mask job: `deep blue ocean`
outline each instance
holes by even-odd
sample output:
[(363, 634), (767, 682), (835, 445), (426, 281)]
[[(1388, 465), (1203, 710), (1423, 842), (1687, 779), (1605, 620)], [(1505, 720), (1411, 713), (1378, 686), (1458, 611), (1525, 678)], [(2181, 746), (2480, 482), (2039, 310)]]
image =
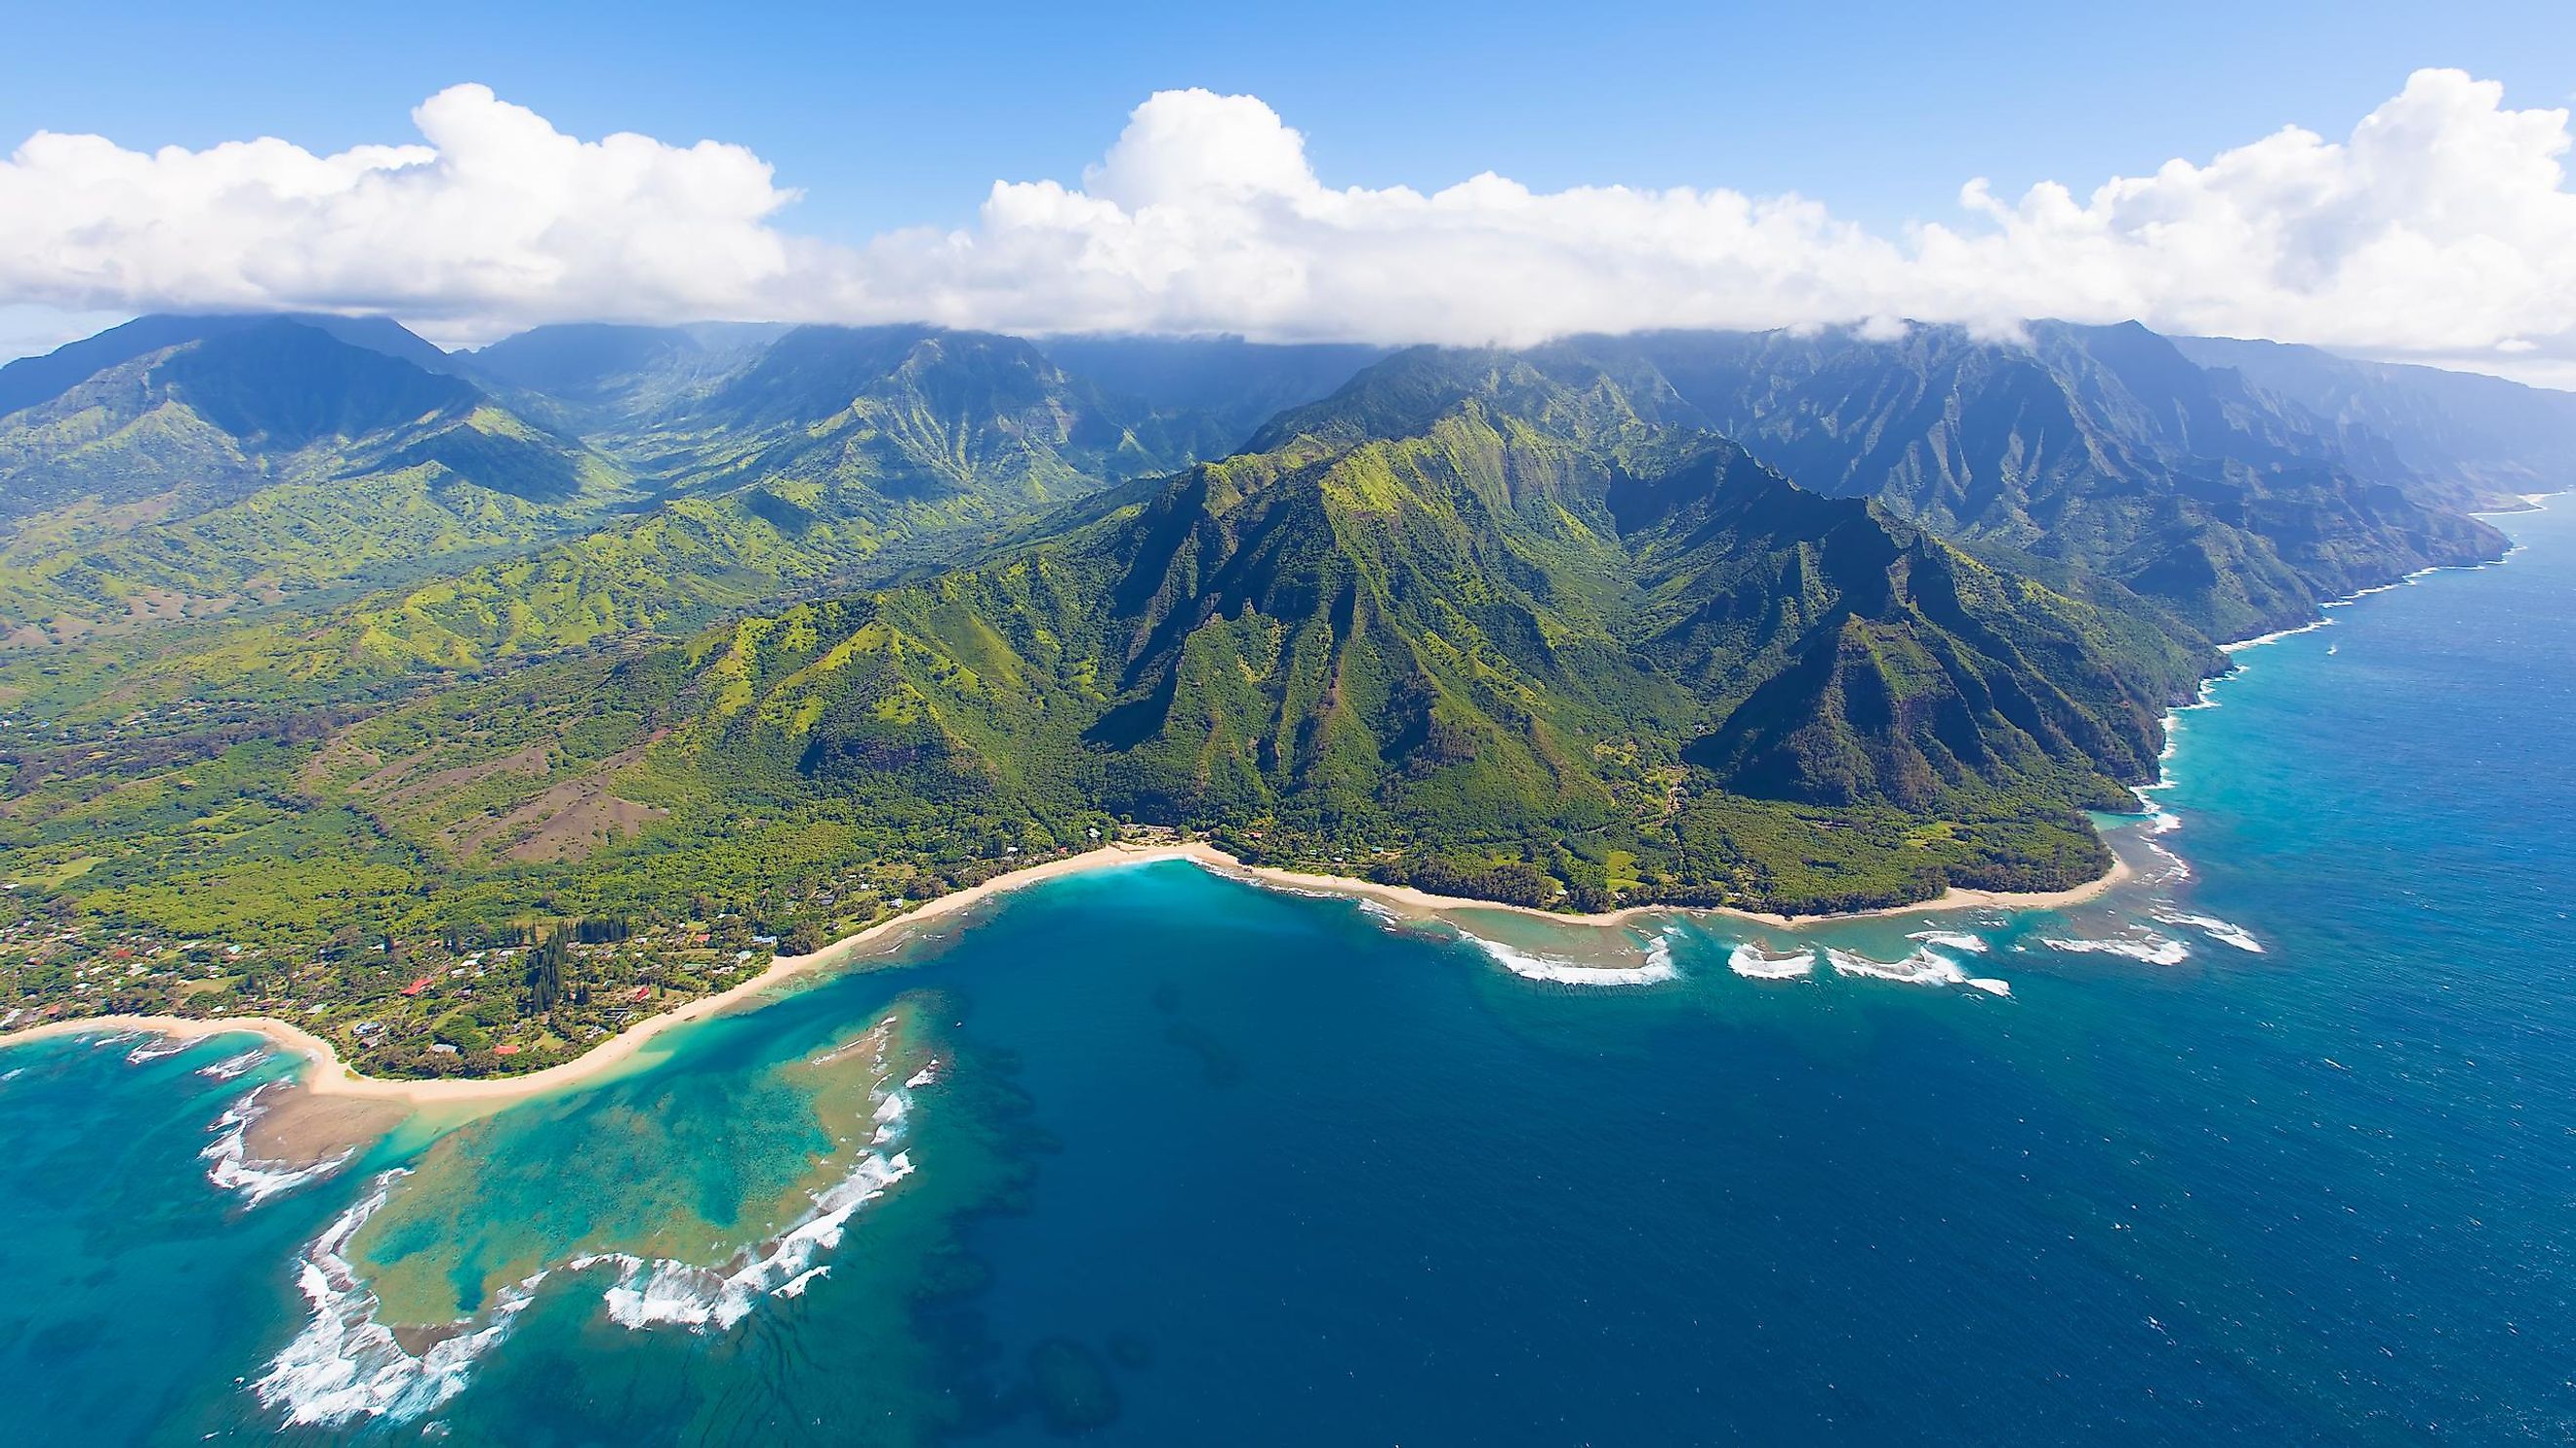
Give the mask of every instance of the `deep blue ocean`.
[(1426, 927), (1161, 864), (1036, 886), (895, 959), (683, 1033), (639, 1072), (449, 1131), (425, 1122), (335, 1174), (258, 1201), (208, 1180), (222, 1114), (283, 1062), (225, 1081), (201, 1073), (254, 1044), (238, 1038), (133, 1063), (137, 1041), (44, 1043), (0, 1054), (0, 1442), (178, 1442), (239, 1438), (525, 1444), (859, 1442), (1230, 1444), (2068, 1443), (2564, 1443), (2576, 1438), (2576, 910), (2576, 506), (2499, 520), (2527, 546), (2503, 567), (2437, 574), (2334, 611), (2332, 625), (2253, 648), (2179, 728), (2161, 818), (2117, 830), (2138, 881), (2063, 915), (1920, 915), (1790, 935), (1708, 920), (1627, 941), (1631, 984), (1561, 984), (1504, 967), (1597, 951), (1603, 933), (1471, 914)]

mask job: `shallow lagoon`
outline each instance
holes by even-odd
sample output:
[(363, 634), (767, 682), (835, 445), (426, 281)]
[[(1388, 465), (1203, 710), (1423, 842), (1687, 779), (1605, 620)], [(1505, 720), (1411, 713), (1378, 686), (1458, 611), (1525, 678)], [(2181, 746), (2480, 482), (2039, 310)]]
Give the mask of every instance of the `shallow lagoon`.
[[(250, 1205), (208, 1183), (210, 1125), (276, 1062), (226, 1082), (197, 1073), (242, 1052), (236, 1040), (128, 1064), (137, 1043), (57, 1042), (0, 1055), (0, 1260), (20, 1289), (0, 1312), (0, 1436), (176, 1441), (272, 1435), (295, 1402), (256, 1391), (316, 1320), (297, 1263), (381, 1183), (390, 1204), (351, 1235), (352, 1272), (423, 1360), (498, 1323), (492, 1304), (543, 1272), (488, 1341), (455, 1350), (454, 1392), (298, 1428), (299, 1436), (464, 1442), (1035, 1441), (1085, 1431), (1106, 1442), (1573, 1441), (2558, 1441), (2575, 1429), (2568, 1189), (2576, 1170), (2576, 985), (2565, 944), (2576, 870), (2554, 824), (2576, 808), (2576, 660), (2562, 623), (2576, 588), (2576, 523), (2545, 513), (2509, 521), (2532, 545), (2507, 568), (2440, 575), (2337, 612), (2335, 626), (2262, 646), (2184, 722), (2163, 803), (2181, 828), (2121, 839), (2144, 879), (2063, 915), (1895, 917), (1804, 931), (1639, 922), (1628, 964), (1661, 946), (1672, 978), (1599, 988), (1516, 974), (1475, 941), (1166, 864), (1051, 883), (904, 950), (902, 968), (854, 973), (672, 1037), (648, 1069), (449, 1133), (419, 1125), (333, 1177)], [(694, 1311), (872, 1155), (908, 1169), (858, 1205), (792, 1296), (762, 1282), (738, 1316)], [(1600, 964), (1602, 933), (1464, 911), (1451, 921), (1531, 959)], [(1759, 980), (1730, 967), (1745, 941), (1810, 968)], [(685, 1264), (647, 1313), (652, 1262)], [(894, 1090), (907, 1101), (899, 1138), (876, 1139)]]

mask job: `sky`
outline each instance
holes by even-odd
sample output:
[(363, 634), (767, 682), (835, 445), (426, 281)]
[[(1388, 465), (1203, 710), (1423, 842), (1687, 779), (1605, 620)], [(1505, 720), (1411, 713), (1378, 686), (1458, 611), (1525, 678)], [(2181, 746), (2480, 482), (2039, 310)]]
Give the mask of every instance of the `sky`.
[(480, 6), (42, 7), (1, 6), (0, 356), (40, 349), (140, 310), (280, 306), (387, 311), (452, 345), (551, 320), (754, 316), (822, 320), (917, 319), (1025, 330), (1173, 330), (1399, 341), (1502, 341), (1657, 324), (1895, 326), (1909, 317), (2008, 331), (2016, 316), (2058, 315), (2282, 338), (2576, 384), (2576, 199), (2565, 176), (2576, 83), (2576, 6), (2539, 4), (1876, 7), (1423, 5), (883, 7)]

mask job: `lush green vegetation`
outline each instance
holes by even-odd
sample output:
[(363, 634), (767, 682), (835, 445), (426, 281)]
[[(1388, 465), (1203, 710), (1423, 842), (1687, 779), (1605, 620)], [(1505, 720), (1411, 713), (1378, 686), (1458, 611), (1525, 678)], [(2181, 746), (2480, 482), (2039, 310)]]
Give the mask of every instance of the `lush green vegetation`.
[(1320, 401), (1325, 351), (1215, 348), (1231, 390), (1289, 405), (1222, 461), (1241, 419), (1133, 343), (1069, 349), (1162, 396), (1119, 396), (1014, 339), (923, 329), (565, 329), (457, 360), (381, 324), (147, 318), (69, 362), (0, 368), (0, 609), (20, 626), (0, 662), (0, 874), (21, 912), (0, 938), (9, 1010), (263, 1010), (312, 1018), (373, 1070), (490, 1072), (558, 1060), (623, 1020), (1020, 864), (1123, 834), (1199, 830), (1244, 857), (1546, 907), (1725, 903), (1805, 912), (1904, 903), (1953, 886), (2053, 890), (2097, 876), (2109, 861), (2084, 816), (2153, 772), (2163, 711), (2221, 663), (2209, 639), (2305, 617), (2318, 598), (2487, 548), (2492, 537), (2397, 482), (2348, 472), (2314, 420), (2112, 333), (2048, 332), (2027, 355), (1926, 332), (1891, 353), (1833, 339), (1600, 338), (1521, 354), (1419, 350), (1383, 359)]
[(1949, 883), (2054, 887), (2090, 877), (2106, 863), (2078, 811), (2123, 799), (2117, 783), (2150, 773), (2162, 707), (2210, 667), (2211, 655), (1972, 560), (1862, 503), (1806, 495), (1723, 441), (1652, 425), (1600, 374), (1553, 375), (1514, 359), (1462, 358), (1428, 390), (1417, 358), (1395, 380), (1449, 401), (1414, 436), (1383, 437), (1404, 405), (1361, 390), (1342, 399), (1366, 424), (1273, 429), (1274, 450), (1205, 465), (1107, 515), (922, 583), (746, 622), (689, 652), (698, 712), (660, 747), (671, 758), (789, 803), (868, 796), (883, 810), (1056, 818), (1089, 805), (1141, 820), (1206, 828), (1255, 858), (1326, 863), (1540, 904), (1666, 899), (1804, 908), (1916, 899)]
[[(2030, 324), (2026, 345), (1993, 345), (1955, 328), (1918, 327), (1898, 342), (1875, 342), (1851, 333), (1655, 334), (1569, 344), (1624, 379), (1663, 391), (1667, 414), (1731, 436), (1811, 489), (1877, 499), (1953, 541), (2067, 592), (2216, 638), (2240, 637), (2305, 622), (2321, 602), (2418, 568), (2498, 557), (2504, 542), (2491, 528), (2452, 509), (2464, 499), (2449, 460), (2418, 449), (2412, 466), (2348, 421), (2350, 389), (2333, 397), (2340, 411), (2312, 412), (2225, 369), (2202, 369), (2168, 340), (2134, 324), (2099, 328), (2047, 322)], [(2576, 430), (2576, 409), (2559, 408), (2558, 436)], [(2515, 388), (2542, 409), (2551, 394)]]

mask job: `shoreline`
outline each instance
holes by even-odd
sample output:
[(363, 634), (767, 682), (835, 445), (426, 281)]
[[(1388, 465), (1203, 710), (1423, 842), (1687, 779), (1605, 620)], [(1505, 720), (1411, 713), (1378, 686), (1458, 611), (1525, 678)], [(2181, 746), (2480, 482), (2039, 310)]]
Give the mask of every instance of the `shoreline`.
[(392, 1100), (415, 1108), (460, 1104), (497, 1106), (604, 1076), (633, 1060), (653, 1039), (678, 1026), (716, 1015), (789, 979), (840, 963), (864, 947), (897, 932), (971, 908), (985, 900), (1042, 881), (1103, 868), (1189, 857), (1194, 846), (1129, 847), (1113, 845), (1025, 868), (937, 898), (801, 956), (777, 956), (761, 972), (722, 991), (694, 999), (634, 1023), (575, 1058), (533, 1072), (507, 1077), (402, 1079), (365, 1076), (350, 1070), (331, 1042), (291, 1022), (270, 1016), (207, 1017), (112, 1015), (52, 1021), (0, 1035), (0, 1049), (35, 1040), (135, 1030), (191, 1042), (220, 1034), (252, 1033), (305, 1058), (309, 1068), (298, 1081), (299, 1090), (312, 1096)]
[(1210, 871), (1291, 890), (1328, 892), (1431, 913), (1459, 910), (1501, 911), (1570, 926), (1612, 928), (1643, 918), (1672, 915), (1733, 919), (1779, 929), (1794, 929), (1847, 921), (1988, 907), (2015, 910), (2047, 910), (2090, 901), (2132, 877), (2133, 869), (2115, 853), (2109, 871), (2084, 884), (2052, 892), (2012, 892), (1952, 887), (1934, 899), (1852, 911), (1802, 915), (1754, 911), (1731, 906), (1634, 905), (1592, 915), (1473, 898), (1441, 896), (1409, 886), (1384, 884), (1359, 878), (1249, 865), (1211, 846), (1198, 846), (1194, 861)]
[(296, 1088), (301, 1096), (395, 1103), (414, 1110), (458, 1105), (488, 1109), (609, 1076), (633, 1062), (654, 1039), (681, 1025), (718, 1015), (787, 981), (842, 965), (872, 944), (1034, 884), (1100, 870), (1178, 861), (1253, 885), (1366, 899), (1424, 914), (1458, 910), (1498, 910), (1572, 926), (1610, 928), (1652, 915), (1718, 916), (1776, 928), (1981, 907), (2041, 911), (2093, 899), (2129, 878), (2133, 871), (2115, 854), (2111, 870), (2089, 883), (2061, 891), (2020, 893), (1951, 888), (1934, 900), (1834, 914), (1794, 916), (1724, 907), (1640, 905), (1589, 915), (1428, 892), (1356, 878), (1251, 865), (1205, 841), (1150, 846), (1108, 845), (1024, 868), (940, 897), (800, 956), (780, 956), (748, 980), (636, 1022), (577, 1057), (530, 1073), (508, 1077), (403, 1079), (371, 1077), (351, 1071), (330, 1040), (274, 1016), (205, 1017), (109, 1015), (51, 1021), (0, 1035), (0, 1049), (37, 1040), (139, 1031), (186, 1043), (228, 1034), (254, 1034), (307, 1062)]
[[(1571, 926), (1614, 928), (1651, 915), (1721, 917), (1779, 929), (1961, 909), (2050, 910), (2091, 901), (2137, 875), (2136, 868), (2114, 850), (2109, 870), (2086, 884), (2049, 892), (2013, 892), (1951, 887), (1933, 900), (1840, 913), (1790, 915), (1722, 906), (1637, 905), (1589, 915), (1428, 892), (1351, 877), (1251, 865), (1202, 840), (1134, 847), (1115, 843), (1026, 867), (935, 899), (801, 956), (781, 956), (746, 981), (638, 1021), (574, 1059), (519, 1076), (412, 1080), (363, 1076), (350, 1070), (332, 1043), (289, 1021), (267, 1016), (213, 1017), (111, 1015), (51, 1021), (0, 1034), (0, 1049), (26, 1042), (79, 1035), (143, 1032), (189, 1043), (223, 1034), (250, 1033), (304, 1057), (309, 1067), (296, 1083), (300, 1095), (395, 1103), (416, 1111), (448, 1104), (485, 1109), (608, 1076), (670, 1028), (717, 1015), (786, 981), (843, 963), (867, 945), (1029, 885), (1108, 868), (1184, 859), (1209, 873), (1288, 890), (1366, 899), (1424, 916), (1459, 910), (1502, 911)], [(2233, 667), (2203, 682), (2196, 705), (2175, 705), (2163, 717), (2169, 740), (2155, 780), (2131, 788), (2150, 812), (2158, 808), (2148, 796), (2171, 786), (2172, 737), (2183, 709), (2208, 705), (2210, 686), (2242, 668), (2236, 653), (2332, 623), (2330, 615), (2305, 625), (2220, 645)], [(2438, 565), (2322, 605), (2329, 610), (2448, 569)], [(2557, 493), (2524, 494), (2525, 511), (2541, 511)]]

